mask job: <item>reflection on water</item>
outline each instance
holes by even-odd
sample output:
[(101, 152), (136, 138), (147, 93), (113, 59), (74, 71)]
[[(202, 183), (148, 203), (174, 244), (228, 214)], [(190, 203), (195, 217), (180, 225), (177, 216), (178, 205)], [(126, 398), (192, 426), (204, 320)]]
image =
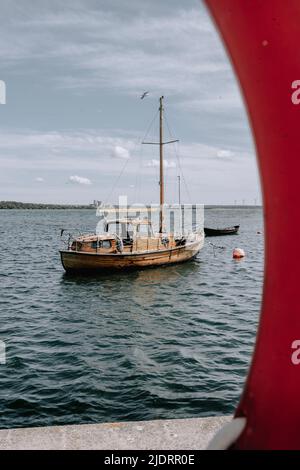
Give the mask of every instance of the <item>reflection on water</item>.
[[(84, 232), (95, 227), (97, 220), (92, 211), (0, 211), (1, 224), (4, 243), (1, 264), (1, 311), (0, 340), (5, 341), (7, 348), (7, 366), (0, 365), (0, 395), (2, 416), (1, 427), (27, 426), (74, 423), (202, 416), (232, 412), (237, 402), (249, 362), (259, 312), (263, 262), (263, 236), (258, 234), (262, 226), (262, 210), (214, 209), (206, 212), (207, 226), (241, 224), (241, 234), (236, 236), (213, 239), (214, 244), (225, 246), (225, 250), (215, 250), (207, 243), (196, 259), (183, 264), (123, 273), (113, 273), (89, 276), (65, 275), (60, 263), (58, 245), (60, 227), (79, 225)], [(239, 263), (232, 260), (231, 253), (236, 245), (246, 250), (246, 258)]]

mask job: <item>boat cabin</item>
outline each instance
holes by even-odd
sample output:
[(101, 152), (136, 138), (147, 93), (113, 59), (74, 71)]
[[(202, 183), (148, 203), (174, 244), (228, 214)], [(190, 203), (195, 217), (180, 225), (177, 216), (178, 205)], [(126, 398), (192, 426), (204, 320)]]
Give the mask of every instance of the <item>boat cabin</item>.
[(109, 236), (86, 235), (85, 237), (84, 235), (74, 239), (70, 247), (72, 251), (80, 252), (101, 253), (115, 253), (117, 250), (117, 241), (115, 237)]
[(104, 234), (98, 235), (83, 235), (76, 238), (71, 244), (70, 249), (77, 252), (85, 252), (102, 254), (123, 253), (128, 253), (145, 251), (160, 250), (176, 247), (184, 245), (186, 241), (184, 237), (176, 238), (171, 234), (167, 235), (156, 233), (155, 235), (151, 222), (147, 219), (116, 219), (107, 221), (104, 223)]
[(154, 237), (153, 228), (151, 222), (147, 219), (118, 219), (114, 220), (106, 221), (104, 228), (104, 233), (116, 235), (121, 238), (125, 245), (130, 245), (136, 237)]

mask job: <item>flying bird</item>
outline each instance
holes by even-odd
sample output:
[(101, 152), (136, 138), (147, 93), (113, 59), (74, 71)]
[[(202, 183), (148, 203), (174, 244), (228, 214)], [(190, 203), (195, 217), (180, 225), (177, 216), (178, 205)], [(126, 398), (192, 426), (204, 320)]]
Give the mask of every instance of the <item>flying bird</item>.
[(140, 99), (144, 99), (149, 93), (149, 91), (145, 91), (140, 97)]

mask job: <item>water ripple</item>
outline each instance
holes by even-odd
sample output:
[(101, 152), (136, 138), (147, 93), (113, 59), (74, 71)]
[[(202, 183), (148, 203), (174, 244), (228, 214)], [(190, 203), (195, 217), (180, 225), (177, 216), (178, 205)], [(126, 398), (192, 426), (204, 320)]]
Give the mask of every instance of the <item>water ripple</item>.
[[(84, 231), (93, 230), (98, 222), (92, 211), (0, 211), (3, 240), (0, 277), (1, 311), (0, 339), (6, 343), (7, 364), (0, 367), (1, 428), (77, 423), (203, 416), (232, 412), (238, 401), (250, 359), (257, 325), (260, 302), (263, 264), (263, 237), (255, 233), (263, 227), (261, 210), (233, 210), (214, 209), (206, 211), (207, 224), (226, 225), (241, 222), (240, 236), (213, 239), (214, 244), (226, 246), (224, 251), (215, 250), (207, 243), (196, 260), (186, 264), (123, 274), (117, 273), (86, 278), (82, 276), (66, 276), (61, 267), (58, 253), (59, 227), (79, 225)], [(237, 245), (245, 248), (248, 257), (241, 262), (232, 261), (231, 251)]]

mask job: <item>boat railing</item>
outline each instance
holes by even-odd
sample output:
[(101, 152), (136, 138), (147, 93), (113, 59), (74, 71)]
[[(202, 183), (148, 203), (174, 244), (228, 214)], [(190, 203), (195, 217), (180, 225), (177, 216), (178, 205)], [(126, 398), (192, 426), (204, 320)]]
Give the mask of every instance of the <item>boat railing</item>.
[(77, 229), (61, 229), (60, 234), (60, 240), (62, 245), (69, 250), (70, 250), (73, 242), (77, 242), (78, 238), (83, 238), (91, 236), (91, 233), (83, 232), (81, 230)]

